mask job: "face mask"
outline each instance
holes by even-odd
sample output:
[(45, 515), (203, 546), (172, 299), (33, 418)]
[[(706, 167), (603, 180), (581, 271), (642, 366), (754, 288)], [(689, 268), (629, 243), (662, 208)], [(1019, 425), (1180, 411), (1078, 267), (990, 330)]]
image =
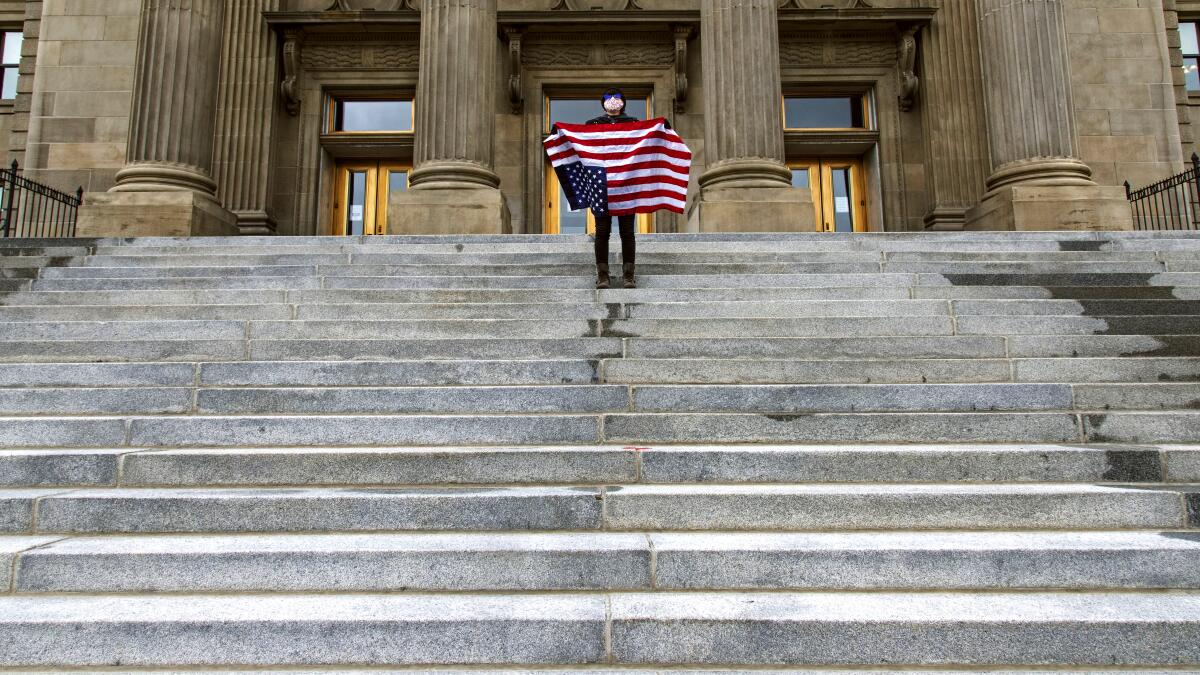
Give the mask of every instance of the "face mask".
[(609, 97), (604, 100), (603, 105), (605, 111), (611, 114), (618, 114), (622, 112), (624, 108), (624, 101), (619, 97)]

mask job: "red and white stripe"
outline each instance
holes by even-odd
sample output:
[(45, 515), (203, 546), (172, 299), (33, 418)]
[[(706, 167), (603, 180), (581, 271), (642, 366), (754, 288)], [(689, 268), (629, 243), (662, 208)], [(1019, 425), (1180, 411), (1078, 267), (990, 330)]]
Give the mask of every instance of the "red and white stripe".
[(578, 161), (590, 166), (602, 166), (606, 169), (610, 212), (614, 215), (648, 213), (661, 209), (683, 214), (686, 201), (692, 154), (678, 134), (667, 127), (664, 117), (645, 121), (602, 125), (557, 124), (557, 132), (543, 142), (553, 167)]

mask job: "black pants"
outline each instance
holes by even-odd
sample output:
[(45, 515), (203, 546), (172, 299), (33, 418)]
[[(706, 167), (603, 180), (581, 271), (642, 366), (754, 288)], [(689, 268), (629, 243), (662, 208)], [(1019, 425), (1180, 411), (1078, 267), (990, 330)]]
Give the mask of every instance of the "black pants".
[(607, 218), (598, 218), (596, 222), (595, 243), (595, 255), (597, 264), (607, 264), (609, 260), (609, 244), (612, 228), (612, 218), (617, 218), (622, 248), (622, 259), (624, 263), (631, 264), (635, 262), (636, 249), (635, 238), (636, 215), (626, 215), (622, 216), (611, 216)]

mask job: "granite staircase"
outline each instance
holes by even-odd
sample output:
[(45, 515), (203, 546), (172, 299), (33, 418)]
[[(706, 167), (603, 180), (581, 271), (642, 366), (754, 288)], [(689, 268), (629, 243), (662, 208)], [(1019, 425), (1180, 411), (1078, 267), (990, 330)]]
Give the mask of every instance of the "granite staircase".
[(0, 241), (0, 601), (0, 670), (18, 672), (406, 672), (457, 668), (472, 672), (620, 672), (860, 670), (1200, 669), (1200, 237), (1177, 233), (967, 233), (859, 235), (658, 235), (640, 239), (640, 289), (594, 291), (588, 240), (576, 236)]

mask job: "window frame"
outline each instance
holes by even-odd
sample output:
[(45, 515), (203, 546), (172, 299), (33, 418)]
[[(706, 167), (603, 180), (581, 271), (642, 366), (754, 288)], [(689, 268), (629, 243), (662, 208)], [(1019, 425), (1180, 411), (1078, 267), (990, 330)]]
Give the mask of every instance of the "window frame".
[[(1198, 49), (1200, 49), (1200, 18), (1194, 17), (1180, 17), (1176, 30), (1179, 36), (1180, 43), (1179, 48), (1181, 54), (1182, 62), (1181, 67), (1186, 68), (1186, 60), (1190, 58), (1196, 60), (1198, 70), (1196, 75), (1200, 78), (1200, 51), (1193, 53), (1188, 52), (1184, 50), (1183, 39), (1183, 25), (1190, 24), (1196, 29), (1197, 37)], [(1200, 87), (1193, 89), (1187, 86), (1187, 77), (1185, 72), (1184, 89), (1190, 98), (1200, 98)]]
[(3, 81), (10, 69), (15, 74), (14, 89), (14, 94), (12, 98), (0, 98), (0, 103), (11, 104), (19, 95), (19, 83), (21, 78), (20, 67), (23, 56), (18, 52), (16, 63), (2, 62), (3, 53), (8, 42), (8, 35), (13, 34), (20, 35), (22, 49), (25, 39), (23, 27), (17, 26), (15, 27), (0, 27), (0, 72), (4, 73), (0, 77), (0, 95), (2, 95), (2, 89)]
[[(781, 124), (785, 132), (803, 133), (822, 132), (855, 132), (876, 130), (871, 97), (868, 92), (856, 91), (796, 90), (798, 91), (784, 91), (780, 101), (781, 109)], [(854, 99), (858, 99), (862, 121), (862, 127), (787, 127), (787, 103), (789, 99), (833, 99), (844, 98), (850, 99), (852, 106)]]
[[(328, 93), (325, 111), (325, 120), (323, 126), (324, 134), (330, 136), (380, 135), (411, 136), (415, 133), (416, 113), (415, 95), (407, 92), (398, 93), (394, 92), (361, 94), (352, 93)], [(336, 129), (339, 109), (342, 104), (349, 102), (371, 102), (373, 101), (389, 101), (408, 102), (410, 106), (410, 129), (402, 130), (345, 131)]]

